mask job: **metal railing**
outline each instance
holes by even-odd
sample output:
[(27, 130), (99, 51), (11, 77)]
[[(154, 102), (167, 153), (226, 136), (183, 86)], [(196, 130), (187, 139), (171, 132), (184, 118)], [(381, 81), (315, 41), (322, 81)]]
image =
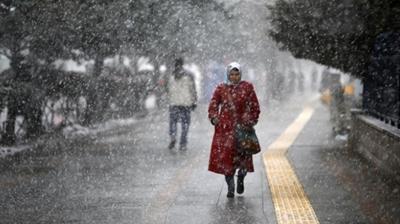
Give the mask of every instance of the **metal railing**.
[(400, 34), (395, 32), (389, 32), (380, 34), (377, 38), (372, 52), (370, 64), (368, 68), (368, 75), (364, 80), (363, 103), (363, 109), (369, 114), (395, 127), (400, 128)]

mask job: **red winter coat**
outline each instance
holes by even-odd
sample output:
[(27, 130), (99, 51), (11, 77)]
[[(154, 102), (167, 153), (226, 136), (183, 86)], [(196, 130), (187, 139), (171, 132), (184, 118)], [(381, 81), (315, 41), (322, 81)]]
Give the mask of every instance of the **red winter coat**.
[[(248, 172), (254, 172), (254, 167), (251, 155), (238, 155), (235, 149), (234, 130), (235, 124), (250, 125), (256, 125), (260, 111), (258, 100), (252, 84), (242, 80), (239, 84), (235, 85), (220, 84), (216, 87), (208, 109), (208, 113), (209, 119), (218, 118), (220, 122), (215, 127), (215, 131), (212, 143), (208, 170), (217, 173), (225, 175), (234, 175), (236, 168), (246, 168)], [(234, 116), (234, 108), (230, 109), (228, 95), (228, 91), (230, 91), (232, 100), (236, 109), (236, 116)]]

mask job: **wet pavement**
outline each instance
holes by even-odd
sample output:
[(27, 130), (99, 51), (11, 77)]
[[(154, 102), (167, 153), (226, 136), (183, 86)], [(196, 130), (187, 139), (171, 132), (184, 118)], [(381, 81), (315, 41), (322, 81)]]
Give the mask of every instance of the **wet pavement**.
[[(226, 187), (223, 176), (208, 172), (207, 167), (213, 127), (208, 123), (206, 106), (200, 106), (193, 115), (188, 151), (168, 150), (167, 117), (166, 111), (153, 111), (146, 117), (131, 125), (99, 133), (95, 139), (83, 139), (73, 142), (62, 140), (49, 142), (43, 149), (15, 161), (2, 162), (0, 174), (0, 223), (257, 223), (276, 223), (275, 210), (262, 159), (262, 152), (254, 157), (256, 171), (245, 178), (245, 193), (232, 199), (226, 199)], [(334, 141), (330, 130), (328, 110), (317, 102), (313, 101), (315, 112), (294, 143), (289, 149), (287, 156), (310, 201), (320, 223), (400, 223), (400, 198), (398, 184), (390, 181), (357, 156), (348, 150), (343, 143)], [(302, 110), (305, 103), (295, 99), (287, 103), (272, 105), (262, 110), (262, 116), (256, 128), (264, 151), (289, 126)]]

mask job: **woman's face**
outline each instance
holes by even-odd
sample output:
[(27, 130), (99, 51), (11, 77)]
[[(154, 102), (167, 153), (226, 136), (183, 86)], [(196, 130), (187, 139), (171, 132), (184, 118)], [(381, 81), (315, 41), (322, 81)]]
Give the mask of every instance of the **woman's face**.
[(240, 75), (240, 72), (236, 70), (231, 70), (229, 74), (229, 81), (233, 83), (234, 84), (240, 83), (239, 82), (241, 78)]

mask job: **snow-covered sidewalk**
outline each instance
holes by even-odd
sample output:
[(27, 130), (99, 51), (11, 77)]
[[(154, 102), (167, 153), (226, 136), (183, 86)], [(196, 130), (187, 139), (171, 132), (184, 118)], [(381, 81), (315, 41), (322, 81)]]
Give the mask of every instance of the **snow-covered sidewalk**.
[(93, 125), (91, 128), (82, 126), (78, 124), (76, 124), (63, 128), (62, 132), (64, 137), (68, 139), (72, 139), (81, 137), (94, 136), (99, 133), (114, 129), (118, 127), (128, 126), (133, 124), (137, 122), (137, 118), (127, 118), (125, 119), (114, 119), (106, 121), (106, 122)]
[(32, 146), (28, 145), (22, 145), (20, 146), (14, 146), (4, 147), (0, 147), (0, 158), (4, 158), (8, 156), (11, 156), (22, 151), (25, 151), (32, 150)]
[[(95, 137), (97, 134), (120, 127), (128, 126), (133, 124), (137, 122), (137, 118), (128, 118), (124, 119), (114, 119), (106, 121), (106, 122), (93, 125), (91, 128), (82, 126), (78, 124), (71, 125), (63, 128), (61, 133), (64, 138), (72, 140), (73, 139), (88, 137)], [(29, 144), (20, 145), (12, 146), (0, 146), (0, 158), (3, 158), (14, 155), (21, 152), (26, 151), (32, 151), (35, 147), (34, 148), (35, 143), (31, 143)]]

